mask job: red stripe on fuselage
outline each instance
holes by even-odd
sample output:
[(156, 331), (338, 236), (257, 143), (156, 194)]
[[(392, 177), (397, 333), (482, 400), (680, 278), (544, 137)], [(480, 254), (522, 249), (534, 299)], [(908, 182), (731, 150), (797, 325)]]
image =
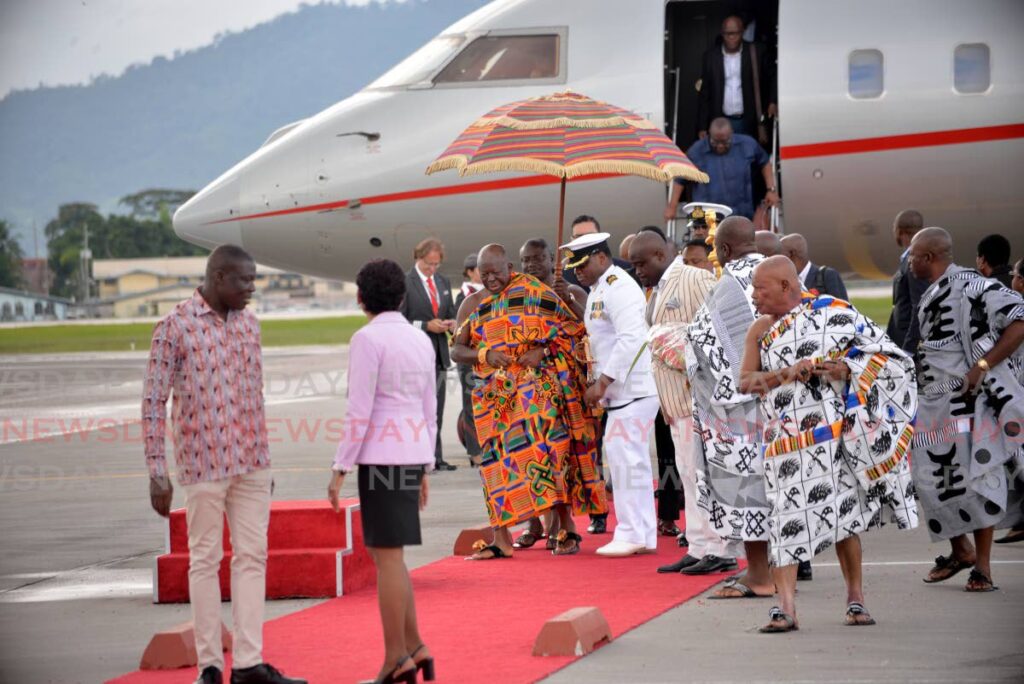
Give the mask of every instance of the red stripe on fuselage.
[[(552, 176), (538, 175), (519, 178), (469, 183), (459, 185), (430, 188), (367, 197), (359, 199), (362, 205), (366, 205), (460, 194), (465, 194), (548, 185), (560, 183), (560, 179)], [(213, 224), (310, 212), (327, 211), (347, 207), (352, 200), (340, 201), (292, 208), (247, 215), (209, 222)], [(580, 181), (599, 180), (614, 177), (618, 174), (596, 174), (569, 180), (569, 184)]]
[(781, 159), (787, 159), (841, 155), (924, 147), (996, 141), (1024, 137), (1024, 124), (1011, 124), (996, 126), (939, 131), (828, 142), (783, 146), (780, 151)]
[[(1024, 137), (1024, 124), (1005, 125), (931, 132), (786, 146), (780, 149), (781, 159), (790, 159), (863, 153), (923, 147), (996, 141)], [(551, 176), (539, 175), (437, 187), (360, 198), (363, 205), (531, 187), (560, 183), (559, 179)], [(252, 214), (209, 222), (213, 224), (313, 212), (329, 211), (347, 207), (352, 199)], [(568, 182), (597, 180), (615, 177), (615, 174), (598, 174), (574, 179)]]

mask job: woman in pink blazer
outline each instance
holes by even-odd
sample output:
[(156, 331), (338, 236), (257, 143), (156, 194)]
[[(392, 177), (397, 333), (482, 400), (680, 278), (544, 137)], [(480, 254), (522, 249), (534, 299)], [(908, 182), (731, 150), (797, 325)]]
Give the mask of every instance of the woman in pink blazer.
[(374, 682), (415, 682), (420, 669), (426, 681), (434, 680), (434, 661), (419, 635), (412, 587), (403, 555), (403, 546), (421, 544), (419, 512), (427, 504), (428, 486), (426, 471), (433, 468), (436, 433), (436, 381), (434, 349), (425, 333), (413, 327), (398, 311), (405, 293), (405, 274), (396, 262), (382, 259), (368, 262), (357, 275), (358, 301), (370, 321), (352, 337), (349, 350), (347, 410), (343, 436), (336, 453), (327, 497), (337, 512), (342, 481), (356, 466), (364, 540), (377, 568), (377, 583), (385, 646), (385, 661)]

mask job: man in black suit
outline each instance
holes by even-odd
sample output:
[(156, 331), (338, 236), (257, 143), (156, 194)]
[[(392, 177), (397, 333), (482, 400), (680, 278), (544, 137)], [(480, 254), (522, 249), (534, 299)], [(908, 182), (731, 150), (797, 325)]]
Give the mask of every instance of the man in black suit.
[[(774, 69), (764, 45), (744, 42), (742, 38), (744, 29), (742, 20), (736, 16), (730, 16), (723, 21), (720, 40), (704, 53), (698, 97), (698, 135), (702, 139), (707, 136), (711, 121), (720, 117), (726, 117), (732, 125), (733, 132), (751, 136), (766, 147), (769, 141), (760, 137), (758, 131), (759, 116), (773, 117), (777, 114)], [(759, 89), (755, 93), (755, 83)]]
[(903, 250), (899, 264), (899, 269), (893, 279), (893, 307), (886, 330), (887, 335), (906, 352), (913, 355), (917, 348), (920, 337), (920, 330), (917, 318), (917, 310), (920, 299), (929, 286), (929, 282), (915, 277), (909, 269), (908, 257), (910, 244), (915, 234), (923, 228), (923, 218), (919, 211), (909, 209), (898, 213), (893, 224), (893, 236), (898, 246)]
[(810, 262), (809, 258), (807, 241), (801, 234), (793, 233), (781, 238), (782, 253), (794, 263), (804, 287), (821, 295), (826, 294), (848, 302), (848, 296), (846, 288), (838, 271), (827, 266), (819, 266)]
[(450, 464), (443, 460), (441, 441), (441, 431), (446, 392), (447, 371), (450, 365), (448, 333), (454, 331), (456, 313), (449, 281), (437, 271), (444, 259), (444, 247), (438, 239), (428, 238), (419, 243), (414, 250), (415, 265), (406, 274), (406, 295), (400, 309), (401, 313), (415, 326), (423, 330), (431, 340), (435, 351), (437, 378), (437, 437), (435, 449), (435, 467), (437, 471), (455, 470), (456, 466)]

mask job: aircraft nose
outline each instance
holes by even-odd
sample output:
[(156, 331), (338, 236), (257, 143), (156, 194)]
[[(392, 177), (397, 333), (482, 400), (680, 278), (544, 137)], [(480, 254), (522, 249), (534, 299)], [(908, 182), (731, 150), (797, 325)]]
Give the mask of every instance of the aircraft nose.
[(241, 226), (239, 206), (239, 177), (237, 173), (216, 180), (191, 198), (176, 211), (173, 218), (173, 227), (176, 234), (186, 241), (206, 247), (213, 248), (223, 244), (233, 244), (242, 246)]

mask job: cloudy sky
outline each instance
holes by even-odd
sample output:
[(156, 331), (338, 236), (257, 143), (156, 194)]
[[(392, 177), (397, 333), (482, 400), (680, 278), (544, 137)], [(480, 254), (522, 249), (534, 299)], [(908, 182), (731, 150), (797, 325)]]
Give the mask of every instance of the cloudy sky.
[[(302, 0), (0, 0), (0, 99), (13, 89), (34, 88), (40, 84), (51, 85), (83, 83), (100, 74), (118, 75), (132, 63), (146, 62), (158, 55), (170, 57), (177, 50), (184, 51), (209, 44), (218, 33), (243, 30), (298, 8)], [(371, 2), (400, 2), (404, 0), (328, 0), (353, 5), (365, 5)], [(316, 0), (306, 0), (306, 4), (316, 4)]]

